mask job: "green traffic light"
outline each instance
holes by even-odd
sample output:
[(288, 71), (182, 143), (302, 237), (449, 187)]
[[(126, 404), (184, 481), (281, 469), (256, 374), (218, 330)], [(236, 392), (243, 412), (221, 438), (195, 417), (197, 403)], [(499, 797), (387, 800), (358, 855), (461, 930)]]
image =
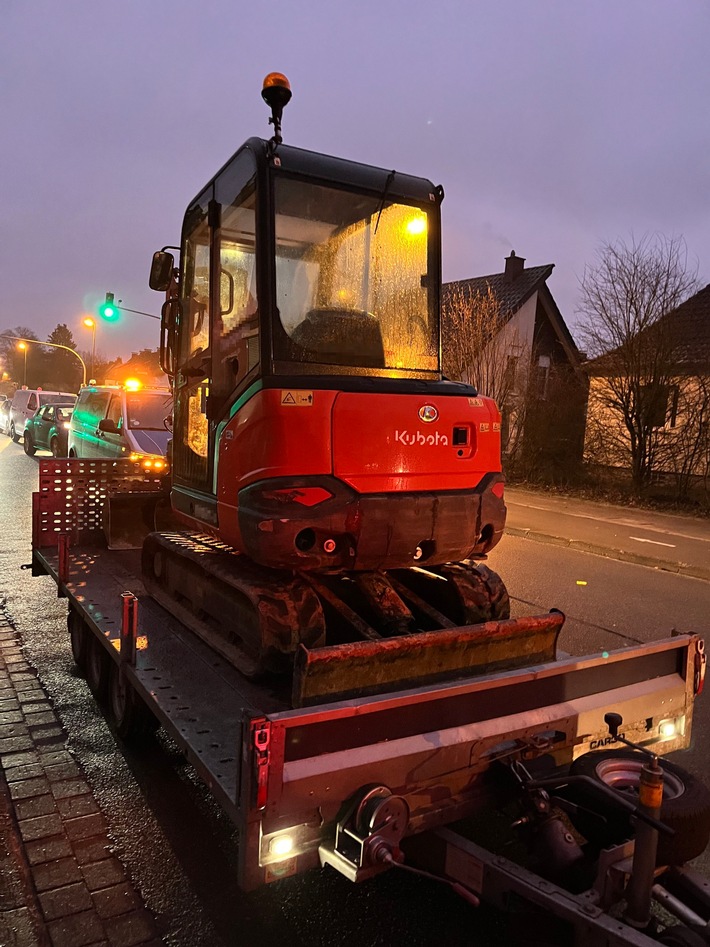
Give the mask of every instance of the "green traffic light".
[(118, 307), (114, 305), (114, 294), (107, 292), (105, 302), (99, 306), (99, 313), (102, 318), (108, 321), (113, 321), (119, 318), (119, 311)]
[(118, 309), (113, 305), (104, 303), (99, 308), (99, 312), (102, 318), (109, 321), (117, 319), (119, 314)]

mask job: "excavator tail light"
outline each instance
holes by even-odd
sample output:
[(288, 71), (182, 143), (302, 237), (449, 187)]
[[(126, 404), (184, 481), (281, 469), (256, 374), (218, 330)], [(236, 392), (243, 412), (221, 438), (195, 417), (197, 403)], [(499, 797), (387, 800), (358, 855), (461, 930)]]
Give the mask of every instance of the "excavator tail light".
[(262, 493), (263, 498), (285, 504), (298, 503), (306, 507), (313, 507), (332, 498), (333, 494), (327, 490), (319, 486), (313, 486), (311, 487), (300, 487), (277, 489)]

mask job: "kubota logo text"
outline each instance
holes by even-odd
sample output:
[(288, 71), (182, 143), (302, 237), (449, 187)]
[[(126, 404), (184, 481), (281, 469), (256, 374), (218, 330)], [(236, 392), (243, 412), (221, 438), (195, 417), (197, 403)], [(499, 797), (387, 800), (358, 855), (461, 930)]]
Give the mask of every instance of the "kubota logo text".
[(395, 430), (395, 441), (407, 446), (448, 446), (449, 442), (448, 437), (437, 432), (431, 434), (425, 435), (420, 432), (415, 433), (411, 433), (405, 430), (403, 431)]

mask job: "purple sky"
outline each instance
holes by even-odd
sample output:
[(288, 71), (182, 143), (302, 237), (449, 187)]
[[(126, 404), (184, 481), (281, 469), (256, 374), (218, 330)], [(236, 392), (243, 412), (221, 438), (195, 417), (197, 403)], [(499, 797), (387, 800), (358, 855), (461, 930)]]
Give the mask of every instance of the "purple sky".
[[(707, 0), (505, 0), (437, 0), (357, 0), (250, 1), (228, 0), (119, 0), (3, 0), (0, 61), (2, 119), (0, 329), (27, 324), (43, 339), (61, 321), (89, 348), (80, 320), (110, 290), (129, 308), (157, 313), (162, 299), (146, 285), (152, 251), (177, 242), (185, 205), (249, 135), (269, 136), (268, 111), (260, 97), (262, 79), (273, 69), (288, 74), (294, 95), (283, 116), (285, 142), (427, 177), (444, 186), (444, 279), (453, 280), (500, 271), (511, 248), (532, 266), (556, 263), (549, 286), (574, 335), (578, 282), (600, 242), (654, 231), (686, 238), (690, 264), (697, 267), (702, 285), (710, 281), (710, 135), (708, 115), (710, 10)], [(97, 349), (105, 355), (125, 355), (158, 342), (158, 322), (126, 314), (120, 327), (99, 326)]]

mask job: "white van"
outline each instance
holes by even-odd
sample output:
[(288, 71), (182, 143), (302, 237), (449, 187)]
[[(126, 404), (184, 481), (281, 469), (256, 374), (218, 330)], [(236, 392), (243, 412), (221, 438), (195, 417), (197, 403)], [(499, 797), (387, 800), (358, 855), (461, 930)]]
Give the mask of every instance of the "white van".
[(68, 457), (73, 458), (98, 458), (131, 459), (143, 462), (145, 466), (154, 466), (159, 469), (163, 466), (171, 434), (170, 427), (172, 415), (172, 395), (170, 389), (121, 386), (89, 386), (81, 389), (72, 415), (68, 439)]
[(73, 406), (77, 399), (77, 395), (72, 393), (39, 389), (34, 390), (22, 388), (16, 391), (13, 397), (8, 418), (8, 434), (15, 442), (19, 442), (20, 438), (24, 436), (25, 429), (27, 422), (36, 412), (38, 408), (50, 404), (54, 404), (69, 407)]

